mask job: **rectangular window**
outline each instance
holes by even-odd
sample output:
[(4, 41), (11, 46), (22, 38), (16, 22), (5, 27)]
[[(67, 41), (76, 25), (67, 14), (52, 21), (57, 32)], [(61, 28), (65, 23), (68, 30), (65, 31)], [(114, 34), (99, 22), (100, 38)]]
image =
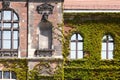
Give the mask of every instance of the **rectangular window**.
[(11, 47), (11, 31), (3, 31), (3, 48), (6, 49), (10, 49)]
[(4, 71), (3, 74), (3, 78), (6, 79), (10, 79), (10, 72), (8, 71)]

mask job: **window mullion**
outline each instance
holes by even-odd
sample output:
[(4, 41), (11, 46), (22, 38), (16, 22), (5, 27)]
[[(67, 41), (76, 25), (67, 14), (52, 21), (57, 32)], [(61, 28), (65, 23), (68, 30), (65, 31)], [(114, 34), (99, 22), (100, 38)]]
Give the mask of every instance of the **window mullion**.
[(76, 34), (76, 60), (78, 57), (78, 34)]
[(109, 40), (107, 35), (106, 47), (106, 59), (108, 59), (108, 49), (109, 45), (108, 47)]

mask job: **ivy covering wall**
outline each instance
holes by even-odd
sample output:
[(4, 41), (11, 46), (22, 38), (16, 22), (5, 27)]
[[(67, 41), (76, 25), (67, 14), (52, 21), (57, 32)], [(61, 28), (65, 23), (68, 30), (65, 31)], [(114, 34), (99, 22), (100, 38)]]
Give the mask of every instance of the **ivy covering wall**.
[(6, 71), (14, 71), (16, 74), (17, 80), (27, 80), (27, 75), (28, 71), (27, 60), (25, 59), (9, 59), (5, 58), (7, 59), (0, 59), (0, 67), (2, 68), (3, 66), (3, 69), (1, 70)]
[[(76, 79), (81, 80), (116, 80), (120, 79), (120, 41), (120, 13), (65, 13), (64, 16), (64, 21), (65, 27), (63, 45), (63, 53), (65, 61), (64, 65), (64, 76), (65, 80), (72, 80)], [(84, 57), (83, 59), (74, 60), (70, 60), (68, 57), (70, 52), (69, 44), (71, 43), (69, 42), (71, 37), (74, 33), (78, 33), (82, 35), (84, 39), (84, 51), (90, 52), (89, 53), (89, 55)], [(114, 51), (113, 56), (114, 54), (114, 59), (112, 60), (101, 60), (101, 47), (102, 39), (105, 34), (109, 34), (113, 36), (114, 40)]]

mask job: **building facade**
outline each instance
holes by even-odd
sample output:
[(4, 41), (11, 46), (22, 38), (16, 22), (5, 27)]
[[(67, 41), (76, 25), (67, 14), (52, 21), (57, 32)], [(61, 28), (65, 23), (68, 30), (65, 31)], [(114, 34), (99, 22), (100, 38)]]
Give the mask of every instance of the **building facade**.
[(120, 57), (119, 59), (120, 53), (120, 35), (119, 28), (120, 30), (119, 22), (120, 18), (119, 14), (120, 4), (119, 6), (120, 1), (113, 2), (109, 0), (104, 0), (103, 2), (94, 0), (75, 0), (77, 1), (69, 0), (29, 0), (1, 0), (0, 3), (0, 61), (0, 80), (108, 80), (119, 80), (120, 78), (119, 73), (120, 75)]

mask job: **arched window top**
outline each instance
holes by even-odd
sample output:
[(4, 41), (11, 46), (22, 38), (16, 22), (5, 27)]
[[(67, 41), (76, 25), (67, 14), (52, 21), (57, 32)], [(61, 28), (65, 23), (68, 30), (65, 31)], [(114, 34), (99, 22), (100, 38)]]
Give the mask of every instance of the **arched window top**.
[(83, 38), (80, 34), (76, 33), (71, 36), (71, 40), (83, 40)]
[(113, 37), (110, 35), (104, 35), (102, 41), (104, 42), (108, 41), (109, 42), (113, 42)]
[(6, 9), (2, 9), (1, 11), (0, 9), (0, 20), (7, 21), (19, 21), (19, 19), (18, 15), (15, 11), (11, 9), (7, 10)]

